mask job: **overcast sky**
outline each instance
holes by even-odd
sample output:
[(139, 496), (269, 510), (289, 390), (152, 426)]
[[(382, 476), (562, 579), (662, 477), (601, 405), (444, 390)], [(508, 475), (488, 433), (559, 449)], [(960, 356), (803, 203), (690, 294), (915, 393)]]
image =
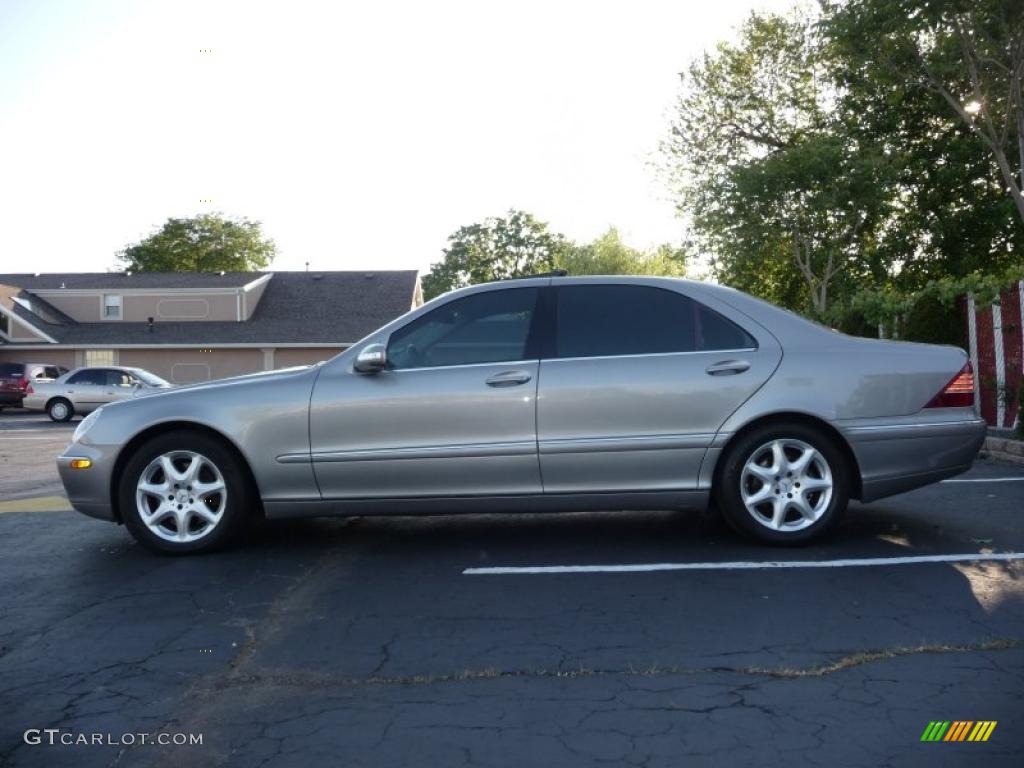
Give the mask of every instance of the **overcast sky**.
[(681, 239), (682, 227), (651, 165), (669, 120), (680, 69), (731, 31), (754, 8), (787, 9), (790, 0), (515, 2), (253, 2), (0, 0), (0, 271), (91, 271), (111, 268), (116, 250), (148, 234), (168, 217), (215, 211), (257, 219), (279, 247), (276, 269), (341, 269), (429, 267), (455, 228), (515, 207), (531, 211), (571, 238), (589, 240), (613, 224), (637, 247)]

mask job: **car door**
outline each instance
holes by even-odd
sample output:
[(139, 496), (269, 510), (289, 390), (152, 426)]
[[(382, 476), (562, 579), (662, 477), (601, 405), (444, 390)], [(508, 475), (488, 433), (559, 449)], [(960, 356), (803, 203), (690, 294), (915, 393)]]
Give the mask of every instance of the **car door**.
[(536, 449), (536, 393), (539, 358), (534, 341), (539, 289), (535, 287), (489, 289), (452, 299), (393, 331), (387, 341), (385, 369), (373, 374), (355, 372), (351, 358), (326, 367), (318, 378), (310, 406), (311, 460), (324, 499), (357, 499), (526, 494), (542, 492)]
[(757, 337), (716, 311), (675, 290), (638, 283), (565, 282), (557, 281), (555, 339), (541, 364), (538, 400), (538, 447), (545, 493), (688, 490), (697, 488), (701, 462), (721, 423), (768, 379), (780, 360), (782, 350), (770, 335), (760, 330)]
[(93, 410), (104, 403), (107, 379), (103, 369), (90, 368), (81, 370), (76, 372), (66, 380), (63, 392), (58, 391), (57, 393), (66, 395), (77, 412), (82, 413)]

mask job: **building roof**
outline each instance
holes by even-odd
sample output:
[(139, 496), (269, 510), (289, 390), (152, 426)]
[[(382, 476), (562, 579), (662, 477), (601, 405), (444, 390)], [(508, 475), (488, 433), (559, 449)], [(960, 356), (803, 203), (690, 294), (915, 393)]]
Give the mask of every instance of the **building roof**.
[[(156, 321), (151, 328), (145, 322), (75, 322), (26, 290), (19, 293), (40, 309), (37, 315), (18, 303), (13, 303), (13, 312), (63, 345), (103, 346), (183, 344), (201, 346), (232, 344), (350, 344), (411, 309), (417, 297), (418, 274), (415, 270), (402, 271), (376, 271), (274, 272), (250, 319), (243, 321)], [(236, 273), (236, 288), (246, 284), (266, 273)], [(168, 281), (165, 288), (210, 287), (198, 280), (185, 287)], [(18, 275), (0, 275), (0, 284), (17, 285)], [(115, 283), (95, 283), (96, 290), (118, 290)], [(44, 319), (44, 307), (55, 312), (49, 319), (61, 319), (57, 324)], [(194, 279), (195, 274), (185, 273), (185, 283)], [(64, 283), (69, 289), (74, 283), (64, 275)], [(23, 342), (2, 342), (4, 346), (15, 346)], [(75, 288), (84, 287), (81, 282), (75, 282)]]
[(233, 288), (242, 287), (267, 273), (257, 272), (177, 272), (161, 273), (139, 272), (132, 273), (114, 272), (96, 272), (92, 273), (19, 273), (0, 274), (0, 284), (14, 285), (29, 291), (54, 289), (122, 291), (133, 289), (186, 289)]

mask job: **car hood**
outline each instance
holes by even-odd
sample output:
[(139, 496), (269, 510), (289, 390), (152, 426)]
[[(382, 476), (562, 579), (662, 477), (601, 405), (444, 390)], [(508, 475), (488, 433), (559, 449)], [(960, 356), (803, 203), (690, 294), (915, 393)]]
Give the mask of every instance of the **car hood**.
[(162, 395), (211, 389), (244, 384), (254, 382), (284, 378), (293, 375), (298, 372), (307, 370), (315, 366), (296, 366), (293, 367), (260, 372), (196, 383), (176, 386), (172, 388), (156, 389), (152, 390), (153, 393)]
[(141, 390), (138, 395), (132, 398), (107, 404), (102, 407), (106, 410), (128, 408), (142, 400), (149, 402), (176, 399), (190, 399), (194, 397), (202, 397), (203, 393), (218, 391), (235, 387), (242, 388), (265, 383), (270, 383), (300, 375), (318, 366), (299, 366), (294, 367), (250, 374), (179, 386)]

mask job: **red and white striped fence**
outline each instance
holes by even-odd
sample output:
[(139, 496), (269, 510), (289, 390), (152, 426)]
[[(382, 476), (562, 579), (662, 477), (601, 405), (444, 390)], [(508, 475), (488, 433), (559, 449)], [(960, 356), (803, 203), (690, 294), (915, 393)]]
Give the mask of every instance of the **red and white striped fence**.
[(1019, 396), (1024, 368), (1024, 280), (1003, 289), (998, 300), (990, 306), (977, 306), (973, 295), (967, 295), (965, 303), (970, 358), (975, 372), (976, 402), (980, 403), (980, 413), (991, 426), (1012, 428), (1018, 420)]

